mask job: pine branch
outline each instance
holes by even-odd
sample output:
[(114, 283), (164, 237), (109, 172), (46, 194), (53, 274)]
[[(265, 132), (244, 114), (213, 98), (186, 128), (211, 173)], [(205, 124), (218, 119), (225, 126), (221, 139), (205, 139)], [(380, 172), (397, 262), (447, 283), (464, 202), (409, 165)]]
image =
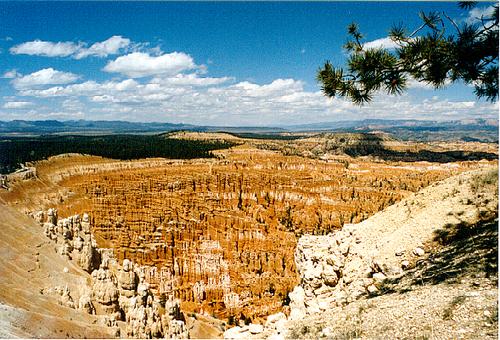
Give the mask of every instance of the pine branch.
[(409, 36), (409, 38), (415, 37), (414, 36), (414, 35), (424, 28), (426, 27), (426, 23), (423, 23), (422, 25), (412, 32)]
[(444, 11), (443, 14), (452, 24), (455, 28), (458, 34), (460, 34), (460, 30), (458, 26), (455, 21), (450, 18)]

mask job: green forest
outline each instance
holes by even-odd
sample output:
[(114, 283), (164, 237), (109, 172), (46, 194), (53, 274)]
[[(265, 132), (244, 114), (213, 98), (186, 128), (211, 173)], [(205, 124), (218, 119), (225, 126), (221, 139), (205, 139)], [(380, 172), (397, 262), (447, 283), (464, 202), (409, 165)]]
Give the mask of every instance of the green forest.
[(235, 143), (220, 141), (202, 141), (171, 139), (161, 135), (106, 135), (102, 136), (49, 136), (27, 137), (5, 137), (0, 140), (0, 173), (10, 173), (20, 168), (22, 163), (30, 162), (45, 159), (51, 156), (66, 153), (79, 153), (124, 160), (138, 159), (152, 157), (158, 157), (176, 159), (209, 158), (214, 156), (211, 151), (232, 147)]

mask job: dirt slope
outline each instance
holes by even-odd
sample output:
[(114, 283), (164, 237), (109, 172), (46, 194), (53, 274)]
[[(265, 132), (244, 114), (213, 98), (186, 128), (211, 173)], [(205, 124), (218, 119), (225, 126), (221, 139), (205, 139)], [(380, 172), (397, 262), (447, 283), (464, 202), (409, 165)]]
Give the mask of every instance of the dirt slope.
[(345, 306), (332, 308), (325, 313), (314, 315), (298, 321), (288, 323), (287, 338), (382, 339), (498, 339), (498, 254), (498, 218), (491, 221), (474, 226), (465, 234), (455, 234), (447, 240), (447, 244), (418, 260), (415, 266), (401, 277), (385, 282), (378, 293), (359, 300)]
[(107, 338), (112, 337), (109, 328), (100, 325), (100, 321), (97, 317), (89, 315), (82, 311), (58, 305), (59, 297), (54, 288), (68, 286), (77, 305), (78, 297), (81, 287), (85, 287), (89, 275), (67, 261), (54, 251), (54, 247), (44, 236), (41, 228), (30, 218), (5, 205), (0, 200), (0, 228), (2, 235), (0, 242), (0, 337), (17, 337), (54, 338), (69, 337), (73, 338), (90, 337)]
[(412, 251), (418, 247), (425, 248), (424, 244), (439, 233), (445, 233), (447, 229), (470, 225), (490, 219), (498, 212), (498, 190), (496, 186), (498, 182), (498, 168), (486, 168), (471, 171), (434, 183), (420, 191), (376, 214), (357, 225), (352, 226), (355, 236), (362, 240), (357, 251), (371, 257), (373, 261), (381, 263), (388, 267), (393, 266), (399, 267), (403, 258), (411, 261)]

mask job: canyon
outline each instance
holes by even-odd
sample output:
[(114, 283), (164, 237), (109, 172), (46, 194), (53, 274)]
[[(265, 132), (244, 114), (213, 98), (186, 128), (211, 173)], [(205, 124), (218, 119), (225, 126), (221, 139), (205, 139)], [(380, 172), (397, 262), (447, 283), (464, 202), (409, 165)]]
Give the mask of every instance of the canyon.
[[(2, 183), (5, 188), (0, 193), (0, 203), (33, 218), (40, 232), (56, 246), (56, 254), (73, 262), (94, 293), (76, 293), (76, 288), (59, 288), (61, 297), (70, 295), (92, 314), (117, 315), (107, 321), (116, 335), (142, 337), (147, 333), (138, 326), (131, 326), (141, 313), (151, 314), (156, 326), (150, 326), (149, 335), (157, 328), (157, 335), (183, 336), (196, 321), (205, 318), (204, 325), (211, 337), (222, 336), (219, 320), (263, 324), (268, 316), (281, 311), (291, 298), (290, 294), (301, 281), (302, 267), (297, 267), (296, 248), (301, 235), (316, 237), (346, 230), (436, 182), (471, 170), (495, 166), (498, 161), (479, 157), (494, 154), (495, 146), (482, 143), (463, 143), (462, 155), (479, 154), (459, 160), (432, 161), (428, 154), (451, 157), (443, 152), (457, 150), (457, 145), (404, 144), (378, 138), (372, 142), (350, 136), (335, 137), (325, 136), (293, 141), (246, 139), (224, 134), (181, 134), (177, 138), (218, 139), (236, 141), (238, 146), (214, 152), (216, 158), (199, 160), (176, 160), (152, 159), (121, 161), (75, 154), (60, 155), (31, 165), (25, 171), (7, 176)], [(409, 161), (393, 158), (402, 153), (412, 154), (408, 150), (426, 158)], [(386, 151), (378, 157), (365, 156), (363, 150), (371, 150), (374, 145)], [(129, 299), (139, 300), (138, 305), (130, 307)], [(354, 149), (359, 150), (358, 155), (346, 151)], [(93, 300), (92, 309), (84, 300)], [(337, 280), (331, 272), (330, 284)], [(160, 300), (164, 306), (155, 307)]]
[(347, 226), (328, 235), (304, 235), (299, 239), (295, 255), (296, 263), (301, 280), (290, 295), (289, 310), (268, 317), (264, 328), (254, 335), (249, 327), (233, 327), (224, 333), (225, 338), (271, 338), (275, 339), (348, 338), (378, 339), (414, 337), (419, 338), (431, 338), (496, 339), (498, 332), (498, 168), (493, 167), (465, 172), (435, 183), (358, 224)]

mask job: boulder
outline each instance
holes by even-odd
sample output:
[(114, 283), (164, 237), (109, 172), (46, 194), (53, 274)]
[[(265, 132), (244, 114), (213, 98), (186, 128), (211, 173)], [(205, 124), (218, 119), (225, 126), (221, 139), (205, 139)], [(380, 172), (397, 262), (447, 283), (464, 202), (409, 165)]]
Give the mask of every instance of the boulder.
[(386, 280), (387, 276), (380, 272), (377, 273), (374, 273), (372, 277), (373, 277), (373, 280), (377, 283), (382, 283)]
[(418, 247), (414, 249), (414, 254), (417, 256), (423, 256), (425, 253), (424, 249), (420, 247)]
[(253, 334), (259, 334), (263, 332), (264, 331), (264, 327), (262, 325), (258, 324), (250, 324), (248, 328), (250, 333)]
[(368, 293), (373, 294), (377, 292), (378, 290), (378, 288), (376, 286), (372, 284), (373, 285), (370, 285), (366, 288), (368, 292)]
[(407, 269), (409, 267), (410, 263), (408, 260), (403, 260), (401, 263), (401, 268), (403, 269)]
[(286, 317), (284, 313), (280, 312), (279, 313), (273, 314), (268, 316), (266, 321), (265, 326), (267, 328), (276, 328), (276, 324), (281, 320), (286, 320)]
[(236, 326), (225, 331), (223, 335), (224, 339), (238, 339), (242, 338), (241, 332), (242, 328), (238, 326)]

